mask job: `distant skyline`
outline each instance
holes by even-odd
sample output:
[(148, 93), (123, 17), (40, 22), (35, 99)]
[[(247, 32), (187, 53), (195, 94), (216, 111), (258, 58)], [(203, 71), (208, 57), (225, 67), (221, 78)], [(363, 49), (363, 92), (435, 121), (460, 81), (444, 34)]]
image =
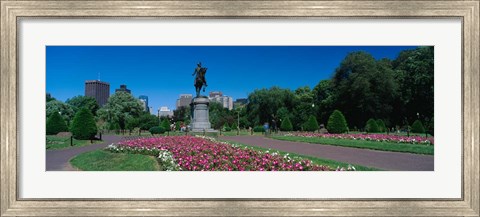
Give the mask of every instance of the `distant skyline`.
[(336, 69), (348, 53), (356, 51), (365, 51), (373, 55), (377, 60), (384, 58), (395, 59), (402, 50), (413, 49), (418, 46), (46, 46), (46, 91), (58, 100), (64, 101), (75, 96), (84, 95), (86, 80), (99, 80), (110, 83), (110, 94), (114, 94), (121, 84), (125, 84), (135, 98), (145, 94), (149, 99), (149, 106), (153, 108), (151, 112), (156, 113), (157, 109), (166, 105), (171, 111), (175, 109), (176, 100), (180, 94), (195, 94), (192, 74), (198, 62), (208, 69), (206, 76), (208, 86), (203, 96), (212, 91), (219, 91), (235, 100), (239, 98), (245, 98), (256, 89), (267, 88), (277, 86), (293, 90), (305, 86), (312, 88), (321, 80), (330, 79)]

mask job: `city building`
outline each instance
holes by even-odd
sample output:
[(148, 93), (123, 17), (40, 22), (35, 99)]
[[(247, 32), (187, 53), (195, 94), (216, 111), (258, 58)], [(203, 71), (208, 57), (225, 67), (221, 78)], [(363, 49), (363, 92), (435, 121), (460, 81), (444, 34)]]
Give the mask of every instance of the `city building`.
[(228, 109), (231, 110), (233, 109), (233, 101), (232, 97), (227, 96), (223, 96), (223, 93), (219, 91), (213, 91), (209, 93), (209, 98), (210, 102), (217, 102), (221, 103), (223, 107)]
[(148, 102), (148, 96), (142, 95), (140, 95), (139, 98), (140, 102), (141, 101), (144, 108), (144, 111), (149, 112), (150, 112), (150, 110)]
[(120, 92), (126, 92), (130, 94), (131, 94), (131, 90), (127, 89), (127, 86), (125, 84), (121, 84), (123, 85), (120, 85), (120, 88), (115, 90), (115, 93)]
[(161, 117), (173, 117), (173, 111), (171, 111), (168, 107), (164, 106), (165, 107), (161, 107), (158, 112), (158, 116)]
[(213, 91), (209, 92), (209, 98), (211, 98), (222, 97), (223, 95), (224, 94), (220, 91)]
[(180, 94), (179, 99), (177, 99), (176, 104), (176, 109), (180, 108), (181, 107), (189, 106), (191, 102), (193, 97), (192, 94)]
[(89, 96), (95, 98), (100, 107), (106, 104), (108, 101), (109, 96), (110, 92), (110, 84), (106, 82), (104, 82), (97, 80), (89, 80), (85, 81), (85, 96)]

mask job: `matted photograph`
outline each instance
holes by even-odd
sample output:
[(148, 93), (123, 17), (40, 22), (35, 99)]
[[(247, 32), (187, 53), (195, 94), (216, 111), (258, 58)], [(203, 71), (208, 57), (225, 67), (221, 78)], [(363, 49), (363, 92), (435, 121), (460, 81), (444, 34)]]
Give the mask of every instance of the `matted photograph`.
[(46, 171), (434, 171), (434, 46), (46, 46)]

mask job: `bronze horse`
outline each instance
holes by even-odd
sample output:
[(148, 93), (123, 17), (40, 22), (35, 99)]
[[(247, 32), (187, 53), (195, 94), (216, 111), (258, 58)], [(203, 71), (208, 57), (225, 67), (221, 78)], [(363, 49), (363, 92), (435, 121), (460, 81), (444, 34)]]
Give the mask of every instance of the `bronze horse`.
[(206, 84), (205, 76), (207, 69), (202, 67), (197, 74), (196, 78), (195, 79), (195, 83), (194, 85), (196, 89), (196, 96), (199, 97), (200, 95), (200, 91), (202, 88), (203, 86), (203, 92), (205, 92), (205, 87), (209, 85)]

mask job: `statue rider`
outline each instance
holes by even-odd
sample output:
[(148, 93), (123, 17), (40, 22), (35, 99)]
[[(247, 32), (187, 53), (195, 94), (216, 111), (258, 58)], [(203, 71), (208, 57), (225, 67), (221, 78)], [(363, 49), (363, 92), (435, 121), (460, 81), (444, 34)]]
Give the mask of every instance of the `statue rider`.
[(201, 62), (199, 62), (196, 67), (194, 73), (193, 72), (192, 76), (196, 75), (194, 82), (194, 86), (195, 84), (197, 79), (200, 78), (203, 83), (204, 83), (205, 87), (208, 86), (205, 78), (205, 74), (206, 70), (202, 70)]

